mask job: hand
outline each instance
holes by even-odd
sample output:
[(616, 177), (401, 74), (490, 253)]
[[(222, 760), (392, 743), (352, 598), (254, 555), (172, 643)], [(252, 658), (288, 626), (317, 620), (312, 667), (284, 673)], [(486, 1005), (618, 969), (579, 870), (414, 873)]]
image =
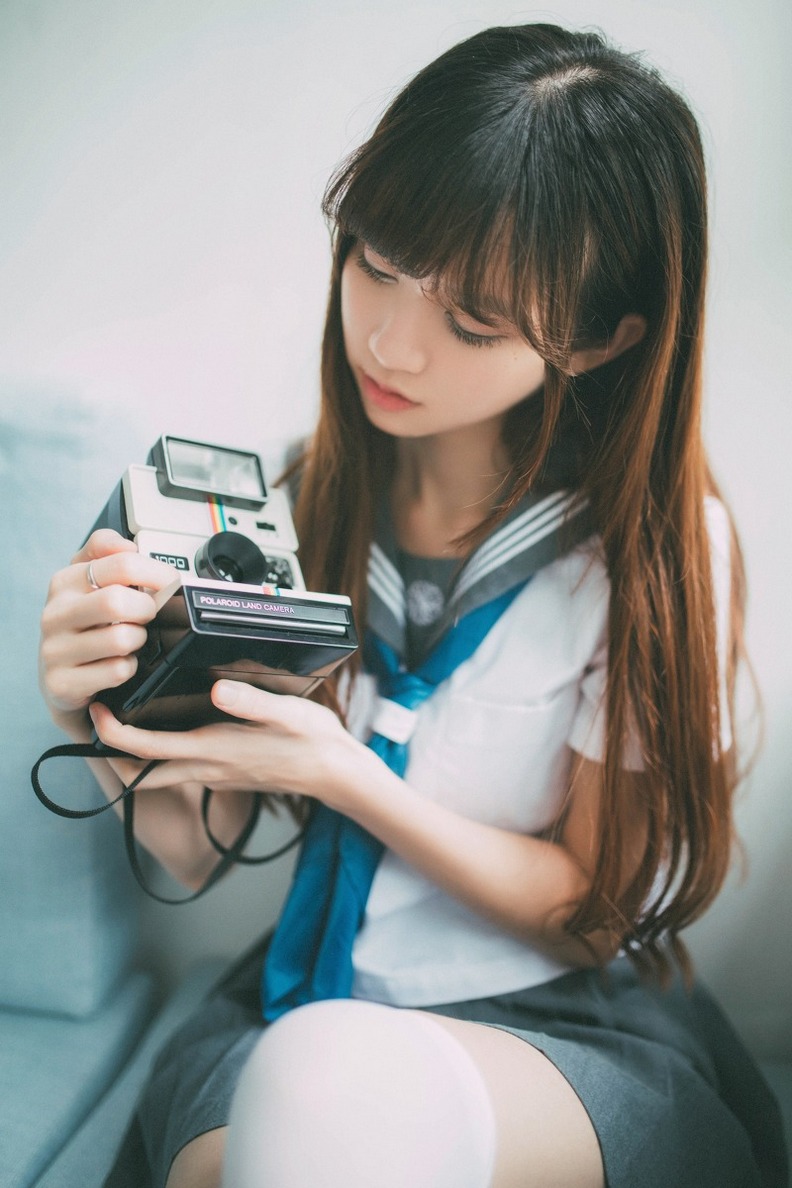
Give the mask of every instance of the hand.
[(108, 529), (95, 531), (67, 568), (53, 575), (41, 621), (40, 684), (55, 721), (74, 736), (85, 733), (85, 709), (99, 691), (120, 685), (134, 674), (137, 666), (136, 654), (146, 640), (146, 624), (155, 616), (155, 602), (149, 590), (159, 590), (176, 580), (172, 567), (139, 554), (133, 542)]
[(330, 804), (343, 788), (345, 765), (358, 750), (368, 750), (354, 740), (331, 710), (305, 699), (266, 692), (242, 682), (222, 680), (214, 684), (211, 695), (216, 707), (236, 719), (214, 723), (184, 732), (151, 731), (120, 723), (106, 706), (97, 702), (89, 708), (98, 735), (105, 744), (142, 759), (162, 761), (143, 780), (144, 789), (164, 788), (194, 782), (219, 792), (241, 790), (314, 796)]

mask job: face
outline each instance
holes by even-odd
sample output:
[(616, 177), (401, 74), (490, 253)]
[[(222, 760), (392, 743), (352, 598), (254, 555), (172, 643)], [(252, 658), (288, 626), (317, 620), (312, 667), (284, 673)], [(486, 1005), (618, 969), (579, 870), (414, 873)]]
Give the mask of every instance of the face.
[(487, 326), (459, 309), (448, 307), (420, 281), (398, 272), (389, 262), (360, 241), (352, 249), (343, 269), (341, 285), (342, 317), (345, 347), (367, 417), (382, 431), (400, 437), (422, 437), (499, 424), (505, 412), (541, 387), (544, 381), (544, 362), (512, 325), (499, 321)]

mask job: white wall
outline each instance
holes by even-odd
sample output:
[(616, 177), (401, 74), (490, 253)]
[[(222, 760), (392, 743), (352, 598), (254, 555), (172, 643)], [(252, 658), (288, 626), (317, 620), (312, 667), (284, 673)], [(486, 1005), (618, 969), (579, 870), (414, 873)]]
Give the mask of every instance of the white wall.
[[(166, 430), (232, 443), (252, 441), (269, 454), (271, 443), (309, 430), (315, 411), (318, 346), (329, 248), (317, 204), (333, 164), (357, 143), (393, 90), (441, 49), (486, 25), (540, 19), (600, 27), (629, 48), (641, 49), (686, 91), (701, 119), (710, 156), (714, 215), (708, 430), (714, 462), (742, 529), (751, 580), (750, 644), (766, 703), (766, 746), (738, 810), (750, 868), (743, 886), (735, 880), (691, 938), (702, 967), (756, 1050), (792, 1053), (792, 898), (787, 855), (792, 845), (792, 679), (783, 583), (792, 576), (785, 476), (792, 421), (786, 390), (790, 257), (790, 137), (787, 60), (792, 22), (789, 0), (600, 0), (565, 0), (537, 10), (489, 0), (333, 0), (4, 0), (0, 19), (0, 383), (28, 392), (69, 391), (135, 418), (143, 442)], [(273, 917), (287, 866), (267, 875), (245, 874), (195, 908), (150, 910), (151, 943), (168, 937), (167, 967), (178, 973), (201, 934), (210, 948), (230, 953)]]

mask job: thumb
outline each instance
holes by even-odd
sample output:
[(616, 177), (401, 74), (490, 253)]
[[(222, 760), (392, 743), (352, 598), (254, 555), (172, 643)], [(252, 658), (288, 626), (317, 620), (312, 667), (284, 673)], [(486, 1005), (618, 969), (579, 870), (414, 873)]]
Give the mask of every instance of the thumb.
[(245, 682), (222, 679), (213, 686), (211, 694), (213, 704), (219, 709), (241, 719), (257, 722), (272, 722), (277, 716), (278, 695), (256, 688)]

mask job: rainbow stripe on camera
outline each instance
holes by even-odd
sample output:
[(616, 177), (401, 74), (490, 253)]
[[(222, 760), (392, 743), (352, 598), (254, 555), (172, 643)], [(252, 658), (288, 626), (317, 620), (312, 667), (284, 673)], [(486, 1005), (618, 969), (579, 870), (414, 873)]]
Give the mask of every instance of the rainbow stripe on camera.
[(227, 527), (225, 515), (225, 510), (222, 503), (211, 496), (207, 501), (213, 530), (214, 533), (227, 531)]

